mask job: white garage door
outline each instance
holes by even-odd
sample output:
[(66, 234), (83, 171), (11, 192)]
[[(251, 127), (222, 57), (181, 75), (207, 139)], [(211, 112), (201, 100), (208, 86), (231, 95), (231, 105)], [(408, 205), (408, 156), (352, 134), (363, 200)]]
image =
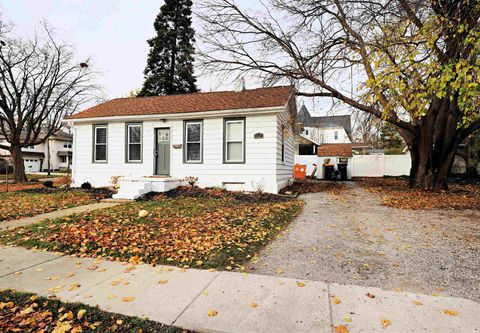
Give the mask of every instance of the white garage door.
[(24, 159), (25, 170), (27, 173), (30, 172), (39, 172), (40, 170), (40, 160), (38, 159)]

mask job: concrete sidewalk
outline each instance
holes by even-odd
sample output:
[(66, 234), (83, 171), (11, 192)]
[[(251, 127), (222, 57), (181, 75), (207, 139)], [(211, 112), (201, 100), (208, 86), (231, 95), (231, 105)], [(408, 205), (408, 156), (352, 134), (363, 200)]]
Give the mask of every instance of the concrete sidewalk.
[(31, 217), (27, 217), (15, 220), (0, 222), (0, 231), (28, 225), (36, 223), (42, 221), (46, 219), (53, 219), (65, 216), (101, 209), (112, 207), (120, 204), (116, 202), (99, 202), (65, 209), (57, 210), (47, 213), (36, 215)]
[(334, 284), (270, 276), (189, 269), (185, 270), (174, 267), (139, 265), (135, 266), (91, 258), (76, 258), (59, 254), (27, 250), (15, 247), (0, 248), (0, 289), (9, 288), (46, 295), (55, 295), (64, 300), (96, 305), (105, 310), (123, 314), (144, 317), (167, 324), (202, 332), (335, 332), (334, 326), (343, 325), (351, 332), (480, 332), (480, 304), (466, 299), (428, 296), (416, 294), (391, 292), (373, 288)]

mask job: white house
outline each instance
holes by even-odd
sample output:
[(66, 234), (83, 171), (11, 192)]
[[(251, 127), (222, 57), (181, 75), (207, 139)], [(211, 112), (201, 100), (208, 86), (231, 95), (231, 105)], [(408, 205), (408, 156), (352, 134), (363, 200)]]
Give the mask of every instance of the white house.
[(292, 86), (235, 91), (216, 92), (149, 97), (121, 98), (108, 101), (65, 119), (74, 127), (74, 156), (72, 168), (72, 178), (76, 187), (87, 181), (94, 186), (110, 185), (112, 177), (120, 176), (120, 189), (117, 197), (134, 198), (148, 191), (165, 191), (179, 185), (181, 180), (188, 176), (198, 177), (198, 186), (203, 187), (219, 187), (231, 190), (262, 191), (276, 193), (288, 184), (293, 175), (294, 149), (294, 126), (296, 114), (295, 90)]
[[(50, 171), (61, 170), (68, 170), (72, 162), (72, 149), (73, 135), (65, 131), (59, 130), (45, 142), (37, 145), (27, 147), (22, 149), (25, 168), (26, 173), (32, 172), (47, 171), (50, 163)], [(10, 153), (8, 150), (0, 149), (0, 158), (10, 158)], [(8, 146), (9, 144), (4, 137), (0, 136), (0, 144)]]
[(317, 147), (324, 144), (333, 144), (352, 143), (352, 132), (350, 115), (328, 116), (311, 116), (304, 104), (298, 112), (298, 123), (300, 130), (296, 137), (295, 155), (316, 155)]

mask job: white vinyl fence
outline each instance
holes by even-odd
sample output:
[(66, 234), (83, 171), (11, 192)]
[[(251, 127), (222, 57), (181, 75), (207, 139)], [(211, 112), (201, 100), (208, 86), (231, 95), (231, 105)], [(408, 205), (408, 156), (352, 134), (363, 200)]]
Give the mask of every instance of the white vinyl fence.
[[(398, 176), (409, 175), (411, 164), (411, 158), (409, 154), (403, 155), (355, 155), (349, 160), (351, 164), (349, 167), (352, 177), (371, 177)], [(307, 165), (307, 175), (310, 175), (313, 169), (313, 163), (317, 164), (320, 169), (324, 159), (324, 157), (319, 157), (308, 155), (295, 155), (295, 163)]]
[(409, 154), (404, 155), (354, 155), (352, 159), (352, 173), (353, 177), (372, 177), (395, 176), (409, 175), (411, 164), (411, 158)]

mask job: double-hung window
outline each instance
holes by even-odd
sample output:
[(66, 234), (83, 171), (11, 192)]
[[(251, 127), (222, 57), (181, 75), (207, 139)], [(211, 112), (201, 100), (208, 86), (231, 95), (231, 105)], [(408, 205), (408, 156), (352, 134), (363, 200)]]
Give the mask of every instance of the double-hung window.
[(126, 124), (127, 140), (127, 148), (126, 155), (128, 163), (135, 163), (142, 162), (142, 124), (136, 123)]
[(224, 119), (224, 163), (245, 163), (245, 118), (238, 118), (236, 119)]
[(102, 163), (107, 163), (107, 125), (94, 125), (93, 128), (94, 133), (93, 134), (94, 149), (93, 154), (93, 162)]
[(184, 163), (202, 163), (203, 158), (202, 154), (203, 150), (203, 145), (202, 141), (203, 137), (203, 121), (199, 120), (193, 121), (185, 121), (184, 126)]

